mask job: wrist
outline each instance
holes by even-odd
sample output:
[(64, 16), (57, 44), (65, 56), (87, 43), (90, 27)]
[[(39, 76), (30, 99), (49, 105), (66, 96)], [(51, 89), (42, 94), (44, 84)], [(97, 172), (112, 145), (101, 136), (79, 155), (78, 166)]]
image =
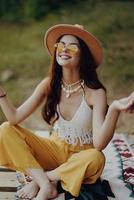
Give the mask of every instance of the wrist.
[(117, 100), (114, 100), (110, 106), (109, 105), (109, 110), (110, 110), (115, 113), (120, 114), (121, 111), (119, 110), (117, 104)]
[(4, 94), (0, 94), (0, 99), (5, 98), (6, 97), (6, 93), (2, 93)]

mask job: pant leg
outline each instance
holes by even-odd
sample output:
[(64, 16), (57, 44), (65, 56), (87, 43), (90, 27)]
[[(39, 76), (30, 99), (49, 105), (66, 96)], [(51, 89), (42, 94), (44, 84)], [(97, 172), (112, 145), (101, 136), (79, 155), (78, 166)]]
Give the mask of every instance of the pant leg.
[(14, 126), (10, 125), (7, 121), (0, 126), (0, 165), (9, 167), (9, 168), (25, 172), (26, 168), (43, 168), (47, 170), (55, 169), (57, 167), (64, 162), (65, 162), (66, 158), (66, 150), (63, 143), (59, 143), (47, 138), (43, 138), (36, 135), (29, 131), (29, 130), (17, 125)]
[(95, 183), (96, 181), (100, 176), (103, 170), (105, 162), (105, 158), (102, 152), (99, 151), (93, 148), (90, 149), (84, 150), (83, 150), (78, 153), (76, 153), (72, 154), (70, 158), (67, 161), (67, 162), (59, 166), (56, 170), (56, 171), (59, 175), (61, 180), (61, 184), (63, 188), (67, 191), (68, 191), (74, 196), (78, 196), (80, 191), (81, 186), (82, 182), (92, 184), (90, 183)]

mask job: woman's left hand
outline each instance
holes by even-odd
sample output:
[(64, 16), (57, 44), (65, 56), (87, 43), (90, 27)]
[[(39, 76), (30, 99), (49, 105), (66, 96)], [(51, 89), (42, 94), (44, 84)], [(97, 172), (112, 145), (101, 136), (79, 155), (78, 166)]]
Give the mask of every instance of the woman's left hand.
[(113, 103), (113, 107), (118, 111), (122, 111), (130, 113), (134, 113), (134, 90), (128, 97), (122, 98), (118, 100), (115, 100)]

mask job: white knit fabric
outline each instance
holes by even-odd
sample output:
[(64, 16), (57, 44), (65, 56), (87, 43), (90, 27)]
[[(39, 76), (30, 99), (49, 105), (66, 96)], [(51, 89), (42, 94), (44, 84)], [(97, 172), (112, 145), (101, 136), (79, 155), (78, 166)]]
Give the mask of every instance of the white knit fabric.
[(70, 144), (76, 144), (80, 141), (80, 145), (86, 144), (90, 144), (93, 142), (92, 139), (92, 131), (91, 133), (92, 127), (92, 110), (88, 105), (85, 100), (84, 95), (83, 96), (82, 101), (78, 109), (72, 119), (70, 120), (69, 121), (64, 119), (61, 114), (59, 108), (59, 106), (57, 106), (57, 111), (59, 115), (59, 119), (55, 122), (53, 129), (57, 132), (58, 132), (60, 138)]

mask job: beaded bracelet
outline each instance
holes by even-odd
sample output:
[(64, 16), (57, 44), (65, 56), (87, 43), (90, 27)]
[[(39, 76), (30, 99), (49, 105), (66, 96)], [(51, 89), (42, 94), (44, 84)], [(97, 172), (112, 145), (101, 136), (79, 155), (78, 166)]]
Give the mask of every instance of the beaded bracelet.
[(0, 98), (2, 98), (6, 96), (6, 92), (5, 94), (0, 95)]

